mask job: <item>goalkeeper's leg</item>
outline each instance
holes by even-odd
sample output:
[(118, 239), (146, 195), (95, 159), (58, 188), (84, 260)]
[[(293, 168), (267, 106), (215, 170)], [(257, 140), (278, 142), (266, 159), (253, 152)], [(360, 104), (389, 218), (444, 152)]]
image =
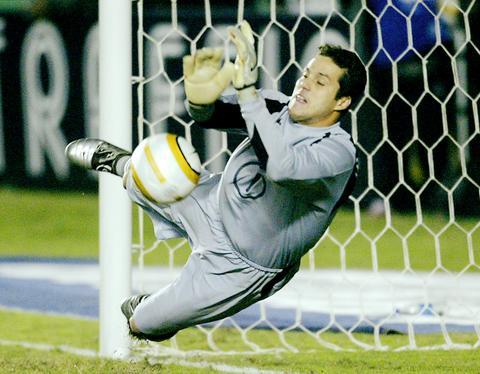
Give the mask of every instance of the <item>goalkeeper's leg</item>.
[(217, 248), (210, 250), (198, 248), (191, 254), (186, 265), (179, 276), (173, 283), (144, 299), (136, 307), (129, 321), (132, 330), (132, 335), (156, 341), (158, 337), (167, 337), (172, 336), (181, 330), (196, 325), (210, 322), (231, 316), (253, 304), (271, 295), (287, 283), (298, 269), (297, 264), (286, 270), (260, 269), (253, 266), (233, 252)]
[(163, 335), (157, 335), (145, 334), (139, 331), (137, 327), (133, 325), (133, 319), (130, 323), (133, 313), (139, 304), (147, 299), (151, 295), (147, 294), (141, 294), (139, 295), (132, 296), (123, 301), (121, 306), (121, 310), (126, 318), (130, 333), (134, 337), (138, 339), (144, 340), (161, 341), (171, 338), (176, 332), (171, 333)]
[(127, 151), (102, 140), (90, 138), (82, 138), (74, 141), (68, 144), (65, 150), (65, 153), (70, 162), (85, 169), (109, 172), (122, 177), (124, 173), (124, 168), (129, 159), (130, 159), (131, 153)]
[(187, 327), (227, 317), (272, 294), (281, 288), (293, 275), (298, 269), (298, 263), (286, 270), (259, 268), (242, 258), (234, 251), (225, 232), (219, 216), (216, 196), (220, 175), (203, 174), (198, 185), (189, 196), (178, 202), (165, 206), (152, 203), (137, 188), (127, 164), (124, 180), (127, 191), (131, 199), (143, 208), (152, 220), (156, 236), (159, 240), (182, 236), (188, 238), (191, 245), (192, 251), (187, 263), (176, 280), (170, 285), (147, 297), (133, 297), (127, 300), (123, 310), (128, 310), (126, 315), (133, 336), (155, 340), (171, 336), (178, 331)]

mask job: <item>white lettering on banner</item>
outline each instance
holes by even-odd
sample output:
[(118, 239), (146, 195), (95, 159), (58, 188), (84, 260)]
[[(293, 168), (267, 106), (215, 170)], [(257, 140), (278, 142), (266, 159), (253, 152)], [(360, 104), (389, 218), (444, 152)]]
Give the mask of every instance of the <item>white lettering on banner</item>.
[[(2, 83), (0, 79), (0, 174), (4, 173), (6, 166), (5, 151), (3, 121), (3, 106), (2, 93), (1, 89), (2, 87)], [(6, 22), (4, 18), (0, 18), (0, 52), (3, 52), (7, 45), (7, 40), (4, 34), (6, 25)], [(1, 63), (0, 65), (0, 78), (1, 76)]]
[[(22, 47), (21, 60), (21, 75), (22, 97), (24, 116), (26, 171), (28, 176), (35, 177), (42, 176), (45, 172), (47, 156), (57, 179), (64, 179), (68, 177), (69, 171), (68, 162), (64, 155), (64, 149), (66, 145), (66, 141), (60, 129), (60, 125), (65, 113), (68, 98), (69, 82), (67, 59), (62, 38), (56, 27), (48, 21), (37, 21), (29, 28)], [(42, 60), (47, 68), (48, 87), (46, 93), (42, 85)]]
[(93, 25), (87, 35), (83, 53), (83, 65), (82, 69), (83, 75), (84, 110), (85, 126), (85, 136), (96, 138), (99, 136), (99, 48), (98, 25)]
[(7, 45), (7, 40), (5, 35), (6, 21), (4, 18), (0, 18), (0, 52), (4, 50), (6, 50), (5, 49)]
[(180, 35), (186, 31), (182, 25), (178, 25), (178, 31), (172, 30), (171, 23), (163, 23), (155, 25), (150, 31), (147, 43), (147, 57), (146, 76), (147, 98), (146, 117), (151, 121), (155, 120), (160, 122), (154, 126), (156, 132), (160, 132), (165, 131), (166, 118), (174, 114), (180, 116), (186, 112), (183, 104), (184, 94), (183, 84), (179, 80), (173, 81), (167, 73), (167, 65), (170, 59), (173, 62), (178, 63), (186, 52), (186, 48), (187, 41)]
[[(28, 29), (23, 43), (21, 57), (21, 77), (24, 124), (26, 171), (27, 177), (40, 177), (44, 175), (48, 161), (59, 181), (69, 176), (69, 166), (63, 152), (67, 142), (60, 128), (67, 107), (69, 92), (69, 78), (68, 63), (63, 40), (55, 25), (47, 21), (37, 21)], [(145, 83), (146, 102), (141, 104), (146, 113), (145, 117), (155, 132), (165, 131), (166, 121), (171, 116), (181, 116), (185, 115), (183, 84), (181, 78), (181, 71), (177, 69), (174, 77), (170, 72), (172, 65), (180, 63), (183, 56), (189, 51), (190, 41), (184, 37), (187, 26), (180, 24), (173, 31), (170, 23), (158, 23), (152, 27), (145, 40)], [(86, 36), (82, 62), (82, 76), (84, 103), (85, 133), (86, 137), (97, 137), (99, 124), (98, 25), (93, 25)], [(267, 33), (265, 29), (261, 34), (263, 38), (257, 45), (261, 70), (259, 86), (282, 90), (280, 78), (280, 30), (271, 26)], [(343, 35), (335, 30), (325, 30), (320, 33), (312, 35), (301, 52), (300, 62), (302, 66), (306, 64), (322, 42), (333, 42), (347, 47), (348, 43)], [(226, 25), (222, 24), (206, 30), (204, 46), (228, 46), (230, 60), (234, 60), (235, 50), (227, 40)], [(207, 159), (226, 149), (226, 135), (215, 132), (208, 132), (205, 139)], [(6, 158), (4, 145), (1, 91), (0, 92), (0, 174), (4, 172), (6, 167)], [(0, 17), (0, 54), (8, 44), (4, 33), (6, 21)], [(222, 170), (227, 157), (218, 157), (216, 162), (210, 166), (216, 170)], [(195, 40), (199, 47), (203, 46), (202, 40)]]

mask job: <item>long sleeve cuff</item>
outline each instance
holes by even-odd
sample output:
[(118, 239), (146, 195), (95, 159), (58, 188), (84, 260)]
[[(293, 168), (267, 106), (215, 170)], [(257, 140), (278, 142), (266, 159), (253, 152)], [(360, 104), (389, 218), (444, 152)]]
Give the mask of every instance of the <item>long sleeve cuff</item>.
[(215, 106), (214, 104), (204, 105), (195, 104), (188, 102), (188, 111), (192, 119), (198, 122), (204, 122), (210, 119), (212, 116), (214, 112)]
[(238, 101), (240, 104), (255, 101), (258, 97), (258, 95), (255, 86), (251, 86), (238, 90), (237, 91)]

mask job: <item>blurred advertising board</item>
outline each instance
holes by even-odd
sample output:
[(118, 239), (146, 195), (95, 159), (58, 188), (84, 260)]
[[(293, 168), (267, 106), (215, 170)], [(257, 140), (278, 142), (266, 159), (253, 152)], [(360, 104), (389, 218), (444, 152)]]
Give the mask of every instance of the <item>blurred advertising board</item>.
[[(54, 13), (47, 17), (35, 17), (14, 13), (0, 13), (0, 183), (25, 187), (70, 188), (96, 188), (95, 176), (70, 166), (64, 155), (64, 147), (75, 138), (98, 136), (98, 32), (96, 12), (74, 16)], [(205, 28), (205, 15), (201, 7), (197, 12), (192, 6), (178, 9), (178, 25), (173, 29), (169, 10), (145, 10), (144, 26), (143, 66), (144, 76), (154, 78), (145, 85), (143, 108), (145, 120), (155, 125), (151, 128), (156, 132), (167, 131), (183, 133), (182, 121), (189, 122), (184, 106), (184, 94), (182, 81), (182, 57), (191, 51), (192, 46), (223, 46), (227, 26), (236, 24), (236, 11), (227, 8), (212, 19), (213, 27)], [(333, 16), (328, 22), (327, 32), (321, 35), (319, 25), (325, 21), (321, 13), (313, 18), (318, 24), (306, 19), (299, 24), (295, 14), (278, 18), (278, 23), (272, 24), (268, 15), (246, 13), (245, 18), (250, 20), (254, 30), (265, 35), (261, 46), (262, 64), (260, 86), (277, 88), (286, 93), (290, 93), (301, 69), (314, 54), (320, 43), (324, 41), (347, 45), (348, 24)], [(194, 144), (199, 150), (201, 157), (205, 152), (205, 135), (194, 129)], [(136, 55), (138, 48), (133, 45), (134, 62), (133, 75), (139, 75), (139, 60)], [(138, 113), (136, 85), (133, 85), (134, 105), (134, 124)], [(135, 43), (137, 22), (134, 17), (133, 35)], [(230, 49), (232, 60), (235, 51)]]

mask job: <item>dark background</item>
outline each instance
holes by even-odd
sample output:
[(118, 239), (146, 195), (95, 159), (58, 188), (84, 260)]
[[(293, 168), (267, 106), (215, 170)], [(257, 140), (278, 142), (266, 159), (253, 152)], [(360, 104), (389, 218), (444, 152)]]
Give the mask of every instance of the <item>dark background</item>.
[[(480, 214), (480, 201), (478, 187), (480, 183), (480, 133), (474, 118), (478, 113), (479, 77), (476, 67), (480, 61), (476, 47), (480, 45), (478, 15), (480, 6), (467, 1), (460, 2), (460, 21), (454, 26), (464, 31), (466, 27), (464, 19), (470, 24), (470, 39), (459, 50), (447, 39), (428, 56), (427, 79), (431, 83), (429, 93), (422, 98), (424, 92), (423, 79), (410, 75), (416, 63), (421, 65), (421, 54), (399, 62), (399, 89), (393, 92), (391, 70), (381, 71), (375, 63), (376, 51), (370, 42), (375, 36), (376, 26), (373, 7), (361, 10), (359, 2), (341, 1), (343, 7), (342, 16), (334, 13), (329, 17), (314, 15), (300, 19), (295, 15), (286, 13), (286, 2), (278, 1), (275, 28), (297, 29), (293, 34), (297, 61), (310, 36), (323, 28), (338, 30), (348, 40), (350, 22), (355, 19), (355, 48), (367, 66), (370, 82), (368, 96), (358, 106), (358, 139), (361, 173), (354, 196), (362, 198), (361, 205), (365, 208), (374, 198), (387, 196), (395, 209), (402, 210), (414, 210), (414, 192), (420, 196), (422, 209), (448, 213), (448, 190), (452, 190), (455, 212), (463, 214)], [(32, 8), (12, 9), (0, 9), (0, 16), (5, 22), (4, 34), (7, 44), (0, 57), (3, 122), (6, 168), (0, 172), (0, 184), (29, 188), (46, 188), (96, 190), (97, 181), (79, 169), (71, 168), (68, 179), (58, 180), (50, 166), (41, 177), (31, 177), (25, 169), (24, 130), (25, 113), (23, 113), (20, 78), (20, 58), (26, 32), (35, 21), (42, 19), (51, 21), (61, 33), (66, 49), (70, 77), (67, 110), (62, 122), (62, 132), (68, 142), (85, 135), (83, 104), (82, 60), (86, 34), (97, 21), (97, 1), (39, 1)], [(448, 95), (455, 86), (451, 55), (456, 57), (460, 54), (466, 57), (468, 76), (467, 86), (462, 88), (467, 92), (468, 142), (469, 160), (462, 170), (461, 155), (453, 140), (456, 128), (455, 105)], [(205, 25), (206, 14), (202, 2), (178, 1), (178, 22), (185, 26), (187, 37), (194, 39)], [(157, 22), (171, 22), (170, 1), (145, 1), (144, 27), (147, 31)], [(250, 21), (254, 30), (261, 30), (271, 21), (268, 2), (246, 2), (244, 18)], [(226, 1), (211, 1), (212, 24), (223, 23), (236, 24), (238, 9)], [(279, 89), (286, 94), (290, 93), (299, 74), (299, 66), (290, 64), (279, 81)], [(291, 63), (288, 33), (281, 31), (278, 58), (282, 67)], [(405, 180), (399, 184), (397, 149), (408, 145), (403, 151)], [(166, 72), (171, 79), (181, 78), (181, 59), (178, 64), (168, 64)], [(374, 178), (372, 185), (367, 183), (367, 154), (373, 153)], [(168, 121), (168, 131), (182, 134), (184, 127), (171, 117)], [(40, 76), (45, 92), (49, 89), (48, 69), (42, 65)], [(448, 137), (444, 134), (442, 124), (442, 102), (449, 102), (445, 106), (448, 122)], [(409, 146), (414, 127), (412, 116), (416, 117), (419, 138)], [(192, 139), (203, 139), (202, 130), (192, 127)], [(433, 175), (429, 170), (429, 149), (432, 149)], [(194, 142), (202, 157), (204, 150), (201, 141)], [(382, 123), (381, 106), (386, 107), (386, 122)], [(343, 127), (350, 129), (350, 117), (344, 119)], [(241, 140), (233, 137), (228, 141), (233, 147)], [(386, 142), (382, 139), (387, 127), (390, 141)], [(204, 41), (201, 37), (196, 44), (197, 49), (203, 46)], [(139, 69), (134, 56), (134, 76)], [(134, 107), (134, 121), (139, 110)], [(418, 105), (412, 115), (412, 105)], [(136, 85), (131, 90), (136, 96)], [(463, 12), (469, 8), (465, 18)], [(417, 169), (411, 167), (415, 161)], [(138, 141), (135, 137), (132, 146)], [(136, 38), (134, 25), (134, 43)]]

